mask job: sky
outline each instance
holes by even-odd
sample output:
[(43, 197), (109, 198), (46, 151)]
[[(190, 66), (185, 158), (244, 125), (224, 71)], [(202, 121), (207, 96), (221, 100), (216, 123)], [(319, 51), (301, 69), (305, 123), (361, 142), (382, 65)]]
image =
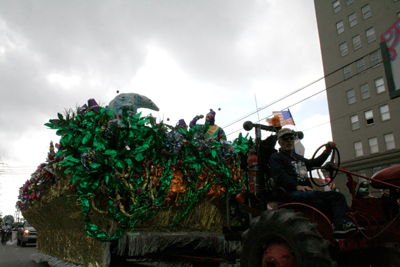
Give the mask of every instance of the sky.
[(229, 140), (234, 140), (240, 132), (247, 134), (242, 127), (244, 120), (266, 124), (265, 119), (272, 116), (272, 111), (284, 110), (289, 107), (296, 125), (293, 129), (304, 132), (305, 157), (311, 157), (317, 147), (332, 139), (329, 118), (317, 25), (313, 0), (217, 0), (209, 1), (195, 0), (189, 1), (179, 0), (151, 1), (128, 0), (114, 1), (97, 0), (79, 1), (58, 1), (44, 0), (38, 1), (2, 0), (0, 6), (0, 210), (3, 215), (14, 214), (19, 189), (35, 170), (38, 165), (46, 160), (50, 141), (59, 142), (59, 137), (44, 124), (66, 110), (84, 105), (92, 97), (102, 106), (106, 106), (118, 93), (137, 93), (149, 98), (160, 108), (158, 112), (146, 109), (139, 109), (143, 115), (151, 114), (164, 122), (174, 125), (182, 118), (188, 123), (196, 115), (205, 115), (211, 109), (216, 110), (216, 124), (223, 128)]

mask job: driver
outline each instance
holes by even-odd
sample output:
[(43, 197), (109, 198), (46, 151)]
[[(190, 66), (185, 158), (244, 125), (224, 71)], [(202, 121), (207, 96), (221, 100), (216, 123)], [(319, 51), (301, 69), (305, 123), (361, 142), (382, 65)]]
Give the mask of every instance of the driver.
[(349, 211), (345, 197), (342, 193), (333, 191), (314, 191), (306, 173), (313, 167), (320, 167), (326, 160), (329, 156), (331, 152), (337, 145), (332, 142), (328, 142), (325, 146), (325, 151), (311, 162), (310, 160), (299, 155), (294, 152), (294, 132), (288, 128), (282, 128), (278, 133), (278, 142), (280, 146), (280, 150), (272, 155), (269, 162), (272, 175), (278, 185), (286, 190), (288, 202), (300, 202), (314, 207), (318, 209), (323, 213), (331, 215), (333, 219), (334, 229), (334, 237), (338, 239), (346, 238), (356, 230), (356, 226), (352, 220), (344, 215)]

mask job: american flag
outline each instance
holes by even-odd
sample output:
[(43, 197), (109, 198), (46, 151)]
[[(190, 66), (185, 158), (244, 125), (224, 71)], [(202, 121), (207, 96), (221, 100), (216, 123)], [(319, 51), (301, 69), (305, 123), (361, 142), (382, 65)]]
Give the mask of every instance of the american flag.
[[(294, 125), (295, 127), (295, 124), (291, 114), (289, 110), (287, 111), (272, 111), (273, 116), (277, 116), (279, 117), (281, 126), (290, 125)], [(270, 124), (268, 125), (272, 125), (272, 119), (268, 118), (265, 120)]]

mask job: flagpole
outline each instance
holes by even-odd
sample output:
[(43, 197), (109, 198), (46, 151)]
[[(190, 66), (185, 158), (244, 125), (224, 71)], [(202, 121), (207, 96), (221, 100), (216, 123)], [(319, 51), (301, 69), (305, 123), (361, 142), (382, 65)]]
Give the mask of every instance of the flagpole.
[(254, 93), (256, 107), (257, 111), (258, 121), (260, 121), (259, 116), (258, 104), (257, 103), (256, 94)]
[(289, 112), (290, 116), (293, 120), (293, 123), (295, 127), (295, 128), (297, 132), (297, 125), (295, 123), (292, 115), (289, 108), (287, 108), (288, 112)]

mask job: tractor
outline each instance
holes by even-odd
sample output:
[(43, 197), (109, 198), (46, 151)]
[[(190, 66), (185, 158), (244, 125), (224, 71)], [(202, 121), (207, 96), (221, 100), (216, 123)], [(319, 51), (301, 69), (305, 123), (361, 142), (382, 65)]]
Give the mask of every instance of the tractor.
[[(349, 215), (356, 223), (357, 231), (347, 239), (335, 239), (330, 214), (301, 203), (288, 203), (285, 190), (277, 185), (272, 177), (268, 163), (271, 155), (276, 152), (277, 132), (283, 127), (256, 124), (249, 121), (242, 125), (247, 132), (255, 129), (255, 139), (239, 136), (236, 151), (230, 143), (204, 139), (204, 129), (181, 130), (162, 124), (155, 124), (152, 118), (131, 115), (124, 111), (121, 118), (115, 119), (113, 111), (106, 108), (83, 113), (81, 107), (76, 113), (61, 115), (46, 125), (58, 131), (62, 145), (56, 154), (52, 142), (47, 163), (42, 163), (20, 190), (20, 199), (17, 203), (23, 215), (37, 230), (37, 253), (31, 257), (37, 262), (47, 262), (67, 265), (71, 263), (86, 266), (125, 266), (143, 261), (174, 264), (214, 267), (227, 263), (248, 267), (388, 267), (400, 266), (400, 222), (399, 218), (400, 180), (400, 165), (386, 169), (369, 178), (340, 168), (340, 154), (338, 148), (333, 151), (331, 157), (321, 168), (329, 173), (331, 180), (321, 186), (332, 184), (339, 171), (345, 173), (348, 179), (347, 186), (352, 197)], [(375, 198), (368, 194), (368, 185), (382, 190), (382, 196)], [(371, 182), (356, 184), (353, 176), (361, 177)], [(262, 130), (272, 133), (264, 140), (260, 139)], [(303, 132), (295, 132), (296, 138), (303, 139)], [(322, 146), (313, 154), (313, 160), (321, 150)], [(137, 99), (137, 95), (132, 95), (131, 100)]]
[[(249, 156), (248, 160), (249, 180), (248, 189), (239, 189), (227, 196), (227, 207), (228, 225), (224, 227), (225, 239), (230, 240), (242, 240), (241, 266), (286, 267), (323, 267), (332, 266), (345, 267), (349, 266), (366, 267), (389, 267), (400, 266), (400, 222), (399, 218), (400, 180), (400, 165), (383, 170), (370, 178), (340, 168), (340, 157), (339, 150), (335, 147), (330, 158), (321, 168), (330, 174), (331, 179), (324, 184), (315, 184), (322, 187), (331, 184), (339, 171), (346, 174), (348, 180), (346, 185), (352, 196), (352, 201), (349, 207), (350, 212), (346, 214), (356, 222), (357, 230), (347, 239), (334, 239), (333, 234), (333, 228), (329, 215), (325, 214), (311, 206), (300, 203), (286, 203), (285, 198), (285, 191), (275, 185), (268, 166), (269, 157), (276, 151), (274, 147), (277, 141), (277, 132), (282, 128), (278, 126), (266, 126), (246, 121), (243, 126), (245, 130), (249, 131), (255, 128), (255, 149)], [(358, 176), (370, 181), (369, 185), (382, 191), (382, 197), (373, 197), (368, 193), (366, 181), (358, 185), (353, 176)], [(261, 130), (274, 133), (261, 142)], [(230, 226), (230, 220), (231, 216), (241, 222), (240, 226)], [(298, 139), (303, 139), (303, 132), (294, 132)], [(324, 144), (315, 151), (312, 160), (318, 155)], [(308, 175), (312, 177), (311, 170)]]

